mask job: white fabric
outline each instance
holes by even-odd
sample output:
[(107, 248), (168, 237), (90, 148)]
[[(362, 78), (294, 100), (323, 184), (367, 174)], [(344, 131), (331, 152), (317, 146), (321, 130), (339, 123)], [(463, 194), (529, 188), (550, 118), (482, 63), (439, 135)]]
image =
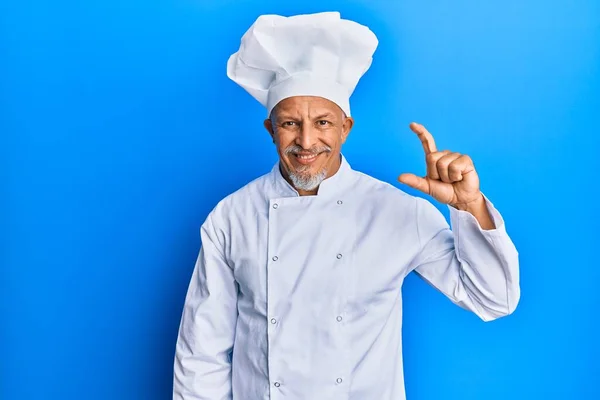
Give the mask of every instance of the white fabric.
[(227, 68), (227, 76), (241, 86), (267, 108), (267, 116), (278, 102), (291, 96), (319, 96), (335, 102), (350, 117), (349, 100), (359, 80), (371, 65), (374, 52), (378, 44), (375, 34), (366, 27), (355, 22), (341, 19), (339, 12), (326, 12), (287, 17), (276, 15), (261, 15), (243, 36), (239, 50), (229, 57)]
[(188, 290), (177, 342), (174, 369), (174, 399), (233, 400), (283, 399), (292, 400), (400, 400), (405, 398), (401, 343), (402, 305), (401, 286), (407, 274), (414, 271), (456, 303), (487, 321), (509, 314), (515, 309), (520, 297), (518, 253), (506, 232), (503, 219), (490, 201), (485, 198), (497, 229), (484, 231), (470, 213), (449, 207), (452, 231), (441, 213), (427, 200), (409, 195), (393, 186), (351, 169), (343, 156), (340, 170), (322, 183), (316, 196), (301, 196), (284, 180), (276, 164), (269, 173), (222, 200), (210, 214), (201, 229), (202, 245)]

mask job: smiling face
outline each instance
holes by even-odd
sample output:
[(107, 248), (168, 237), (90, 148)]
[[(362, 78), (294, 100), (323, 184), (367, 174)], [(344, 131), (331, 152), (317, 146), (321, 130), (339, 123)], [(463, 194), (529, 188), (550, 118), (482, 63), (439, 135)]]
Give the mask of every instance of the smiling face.
[(319, 184), (325, 179), (336, 173), (340, 165), (340, 151), (353, 125), (353, 119), (345, 115), (338, 105), (324, 98), (312, 96), (295, 96), (283, 100), (272, 110), (271, 117), (264, 121), (265, 128), (269, 131), (277, 148), (284, 177), (296, 188), (300, 195), (316, 194)]

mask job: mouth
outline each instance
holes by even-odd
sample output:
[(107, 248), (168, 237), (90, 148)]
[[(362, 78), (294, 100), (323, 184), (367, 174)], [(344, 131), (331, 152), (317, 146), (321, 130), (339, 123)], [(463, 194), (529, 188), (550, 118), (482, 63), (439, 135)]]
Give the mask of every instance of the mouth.
[(323, 153), (321, 152), (322, 153), (312, 154), (293, 154), (294, 157), (299, 164), (304, 165), (309, 165), (316, 161), (318, 157)]

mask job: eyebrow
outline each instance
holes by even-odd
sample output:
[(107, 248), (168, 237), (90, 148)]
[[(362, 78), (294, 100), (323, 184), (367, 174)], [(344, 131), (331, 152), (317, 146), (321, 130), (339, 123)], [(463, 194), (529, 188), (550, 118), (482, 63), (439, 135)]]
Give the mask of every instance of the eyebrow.
[(327, 118), (332, 118), (333, 116), (333, 114), (329, 112), (326, 112), (326, 113), (319, 115), (316, 117), (314, 118), (318, 120), (320, 119)]
[[(282, 114), (277, 117), (278, 120), (297, 120), (300, 119), (296, 117), (291, 115), (286, 114)], [(334, 115), (330, 112), (326, 112), (315, 117), (312, 119), (319, 120), (325, 118), (333, 118)]]

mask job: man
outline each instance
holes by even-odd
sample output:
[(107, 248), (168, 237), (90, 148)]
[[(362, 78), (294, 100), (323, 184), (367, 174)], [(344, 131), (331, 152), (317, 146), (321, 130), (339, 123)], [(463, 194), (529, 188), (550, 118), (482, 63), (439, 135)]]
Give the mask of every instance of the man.
[(369, 68), (378, 41), (367, 27), (340, 18), (338, 12), (287, 17), (271, 15), (259, 17), (242, 39), (241, 48), (228, 61), (228, 75), (268, 108), (265, 124), (279, 154), (279, 162), (268, 173), (220, 201), (201, 227), (202, 244), (187, 294), (177, 342), (174, 370), (174, 399), (201, 399), (205, 400), (306, 399), (399, 400), (405, 398), (401, 346), (402, 305), (401, 286), (405, 276), (413, 270), (457, 304), (487, 321), (512, 313), (520, 299), (518, 253), (507, 234), (501, 215), (481, 192), (478, 177), (470, 157), (449, 151), (438, 151), (432, 136), (421, 124), (409, 125), (422, 142), (427, 166), (425, 178), (403, 173), (398, 179), (449, 206), (452, 231), (442, 214), (429, 202), (352, 169), (340, 150), (353, 126), (348, 100), (362, 74)]

